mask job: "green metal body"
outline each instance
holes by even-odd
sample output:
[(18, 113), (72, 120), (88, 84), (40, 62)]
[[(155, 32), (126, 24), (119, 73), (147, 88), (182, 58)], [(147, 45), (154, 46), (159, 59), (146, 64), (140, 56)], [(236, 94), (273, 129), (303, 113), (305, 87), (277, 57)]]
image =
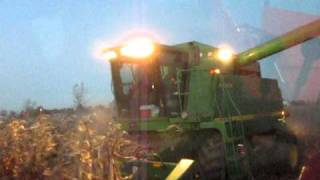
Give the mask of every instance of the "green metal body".
[[(225, 158), (229, 179), (243, 179), (250, 176), (255, 156), (251, 139), (254, 135), (288, 132), (284, 120), (283, 107), (281, 93), (276, 80), (261, 78), (259, 65), (256, 61), (314, 37), (320, 33), (320, 20), (312, 23), (262, 45), (239, 54), (235, 58), (231, 68), (220, 64), (216, 59), (215, 55), (218, 49), (198, 42), (192, 42), (171, 46), (157, 45), (157, 52), (152, 61), (153, 65), (148, 65), (152, 70), (155, 82), (161, 82), (162, 72), (161, 58), (164, 59), (174, 57), (174, 62), (165, 63), (168, 67), (173, 66), (175, 75), (175, 91), (170, 94), (172, 98), (177, 100), (177, 107), (174, 114), (161, 112), (162, 104), (162, 95), (156, 96), (154, 103), (159, 101), (160, 114), (146, 118), (139, 115), (133, 117), (130, 113), (130, 96), (123, 93), (126, 85), (121, 80), (121, 69), (123, 62), (115, 60), (111, 62), (113, 83), (115, 97), (118, 107), (118, 115), (117, 120), (122, 123), (123, 129), (129, 131), (133, 136), (139, 134), (148, 134), (148, 139), (141, 142), (148, 144), (156, 144), (154, 149), (161, 156), (163, 161), (176, 162), (188, 154), (180, 151), (193, 151), (207, 134), (213, 131), (218, 131), (222, 136), (225, 146)], [(162, 92), (161, 83), (156, 83), (151, 86), (155, 94)], [(238, 145), (245, 145), (248, 153), (244, 156), (239, 155)], [(213, 74), (209, 72), (217, 68), (221, 69), (222, 74)], [(171, 55), (159, 56), (162, 52), (167, 52)]]
[(319, 19), (289, 32), (279, 37), (253, 48), (243, 52), (238, 55), (236, 63), (241, 66), (244, 65), (251, 63), (284, 50), (308, 40), (316, 37), (320, 35), (320, 19)]

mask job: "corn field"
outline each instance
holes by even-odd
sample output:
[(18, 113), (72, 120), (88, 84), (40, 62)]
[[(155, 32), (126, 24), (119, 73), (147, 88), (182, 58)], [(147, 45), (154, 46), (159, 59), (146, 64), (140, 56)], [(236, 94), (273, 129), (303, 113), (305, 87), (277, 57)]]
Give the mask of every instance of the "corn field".
[(138, 145), (128, 140), (126, 132), (121, 130), (119, 125), (111, 120), (100, 112), (95, 112), (80, 116), (72, 115), (58, 119), (48, 115), (40, 115), (35, 118), (26, 120), (22, 119), (13, 119), (7, 122), (2, 123), (0, 129), (0, 175), (1, 179), (23, 179), (27, 180), (42, 179), (67, 179), (94, 180), (105, 179), (109, 180), (128, 179), (131, 177), (121, 175), (121, 165), (124, 160), (133, 159), (137, 149)]

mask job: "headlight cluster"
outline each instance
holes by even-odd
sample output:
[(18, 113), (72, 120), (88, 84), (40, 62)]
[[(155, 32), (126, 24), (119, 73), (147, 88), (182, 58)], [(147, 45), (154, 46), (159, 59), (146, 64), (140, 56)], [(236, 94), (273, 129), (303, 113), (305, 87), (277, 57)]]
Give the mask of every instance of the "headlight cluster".
[(119, 55), (135, 59), (143, 59), (148, 57), (152, 55), (155, 49), (153, 41), (150, 39), (142, 37), (138, 37), (130, 40), (123, 45), (119, 50), (120, 51), (112, 50), (104, 50), (102, 53), (103, 58), (107, 60), (112, 60), (117, 59)]
[(216, 58), (221, 62), (224, 64), (230, 64), (232, 61), (234, 57), (234, 54), (232, 50), (227, 48), (222, 48), (220, 49), (219, 49), (217, 53), (217, 57)]

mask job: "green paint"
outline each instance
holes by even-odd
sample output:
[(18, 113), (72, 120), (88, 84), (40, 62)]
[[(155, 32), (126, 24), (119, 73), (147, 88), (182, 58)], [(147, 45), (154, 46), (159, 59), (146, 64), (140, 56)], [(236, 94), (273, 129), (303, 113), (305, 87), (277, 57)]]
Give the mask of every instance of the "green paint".
[(320, 35), (320, 19), (319, 19), (289, 32), (277, 38), (271, 40), (263, 44), (248, 50), (239, 54), (235, 61), (237, 65), (241, 66), (252, 63), (266, 57), (282, 51), (287, 49), (298, 44), (299, 44), (316, 37)]
[[(234, 64), (224, 65), (219, 62), (215, 55), (219, 49), (196, 42), (185, 43), (174, 46), (168, 46), (158, 45), (159, 53), (143, 71), (146, 72), (150, 69), (152, 73), (145, 75), (152, 79), (153, 87), (145, 89), (151, 89), (150, 101), (160, 109), (160, 114), (154, 117), (146, 118), (141, 118), (138, 111), (132, 119), (131, 106), (135, 99), (128, 94), (122, 93), (126, 84), (121, 84), (120, 68), (122, 63), (116, 60), (111, 62), (113, 83), (119, 116), (117, 120), (122, 124), (122, 128), (132, 133), (147, 132), (150, 136), (157, 135), (163, 137), (170, 134), (170, 139), (160, 138), (165, 145), (186, 135), (181, 141), (173, 147), (164, 148), (158, 153), (168, 161), (176, 163), (181, 159), (179, 152), (170, 149), (181, 149), (182, 154), (187, 153), (200, 144), (207, 137), (199, 137), (203, 132), (218, 131), (221, 135), (225, 144), (225, 155), (227, 171), (231, 179), (242, 179), (250, 176), (253, 153), (252, 144), (248, 138), (254, 134), (261, 134), (280, 131), (286, 129), (286, 125), (279, 121), (283, 107), (281, 93), (276, 81), (260, 77), (259, 66), (256, 61), (305, 41), (320, 33), (320, 21), (316, 21), (273, 40), (237, 55)], [(239, 144), (247, 145), (248, 154), (242, 157), (236, 149)], [(164, 89), (171, 83), (171, 79), (164, 79), (170, 74), (174, 76), (174, 90)], [(210, 69), (220, 69), (222, 73), (215, 75), (210, 74)], [(167, 172), (151, 169), (152, 173), (166, 174)], [(171, 102), (171, 106), (175, 108), (171, 114), (169, 109), (170, 100), (176, 100)], [(140, 94), (136, 99), (144, 96), (145, 92)], [(244, 66), (252, 63), (256, 66)], [(165, 66), (165, 70), (161, 70), (161, 66)]]

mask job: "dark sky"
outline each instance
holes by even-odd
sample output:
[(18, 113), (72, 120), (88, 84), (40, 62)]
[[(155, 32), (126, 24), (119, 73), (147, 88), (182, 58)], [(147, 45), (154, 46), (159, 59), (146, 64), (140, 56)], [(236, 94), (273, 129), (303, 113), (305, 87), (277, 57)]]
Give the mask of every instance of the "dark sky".
[[(50, 108), (73, 106), (72, 95), (72, 86), (76, 83), (83, 82), (88, 90), (87, 99), (89, 104), (106, 104), (112, 100), (111, 81), (108, 64), (95, 59), (93, 55), (94, 49), (100, 44), (106, 44), (117, 41), (120, 37), (134, 29), (139, 29), (156, 35), (162, 43), (174, 44), (194, 40), (217, 46), (221, 44), (230, 44), (236, 51), (244, 50), (248, 45), (236, 39), (237, 25), (246, 24), (259, 28), (261, 27), (261, 19), (265, 1), (261, 0), (179, 0), (121, 0), (93, 0), (87, 1), (81, 0), (77, 1), (71, 0), (44, 0), (40, 1), (20, 0), (0, 0), (0, 109), (19, 110), (26, 99), (32, 99), (39, 105)], [(271, 0), (269, 5), (286, 9), (319, 15), (320, 2), (316, 0), (289, 0), (285, 1)]]

